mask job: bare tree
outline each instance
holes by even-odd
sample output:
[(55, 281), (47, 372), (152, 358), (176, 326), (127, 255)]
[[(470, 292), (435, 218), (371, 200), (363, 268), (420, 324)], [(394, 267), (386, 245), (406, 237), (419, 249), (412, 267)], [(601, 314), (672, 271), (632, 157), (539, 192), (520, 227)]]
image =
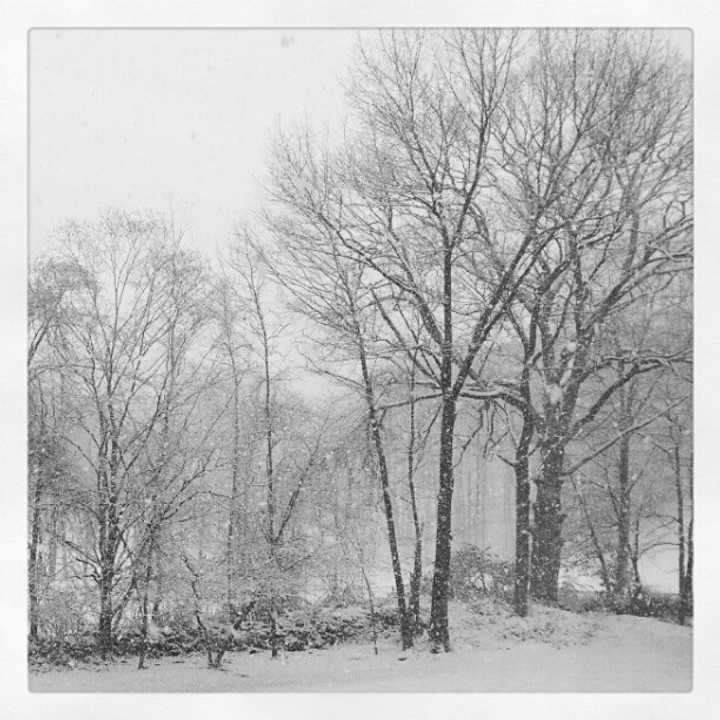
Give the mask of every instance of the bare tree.
[(251, 348), (244, 336), (245, 326), (246, 300), (233, 284), (232, 278), (222, 275), (217, 282), (216, 320), (218, 326), (217, 349), (221, 364), (227, 364), (229, 388), (232, 400), (230, 410), (230, 486), (228, 514), (226, 559), (227, 575), (227, 600), (229, 604), (235, 600), (237, 567), (239, 561), (238, 534), (246, 535), (245, 521), (241, 526), (241, 518), (246, 520), (248, 477), (242, 477), (243, 463), (247, 454), (243, 436), (243, 419), (247, 414), (243, 401), (243, 382), (250, 369), (249, 356)]
[[(639, 568), (640, 557), (667, 543), (667, 523), (661, 512), (672, 484), (662, 463), (655, 463), (651, 449), (664, 415), (687, 402), (687, 396), (681, 395), (668, 404), (660, 400), (668, 382), (661, 377), (636, 376), (616, 392), (603, 418), (582, 443), (574, 443), (568, 455), (572, 472), (568, 474), (581, 516), (581, 523), (591, 542), (591, 552), (599, 564), (601, 578), (609, 601), (616, 609), (623, 610), (631, 607), (633, 594), (641, 583)], [(570, 554), (578, 552), (578, 542), (573, 540)]]
[[(689, 356), (689, 336), (679, 337), (673, 346), (640, 346), (617, 353), (608, 344), (606, 330), (616, 316), (632, 312), (688, 269), (692, 226), (690, 168), (690, 88), (686, 69), (674, 54), (657, 44), (651, 35), (618, 32), (598, 33), (576, 31), (538, 33), (533, 64), (509, 107), (513, 114), (503, 146), (506, 170), (514, 176), (513, 204), (527, 210), (538, 207), (538, 190), (554, 199), (544, 204), (537, 230), (549, 240), (514, 304), (512, 323), (523, 347), (523, 365), (530, 363), (532, 394), (540, 397), (528, 400), (526, 381), (499, 384), (508, 391), (507, 400), (532, 416), (542, 462), (534, 510), (532, 593), (541, 599), (556, 600), (562, 538), (561, 488), (568, 473), (564, 454), (569, 441), (587, 430), (610, 398), (637, 375), (664, 368), (668, 362), (685, 362)], [(623, 364), (620, 376), (607, 377), (618, 363)]]
[(675, 403), (668, 402), (668, 407), (663, 416), (663, 428), (652, 440), (653, 445), (662, 455), (671, 471), (674, 497), (674, 512), (669, 519), (675, 530), (677, 553), (678, 585), (678, 622), (683, 625), (688, 614), (692, 612), (694, 548), (693, 525), (693, 481), (692, 448), (688, 440), (691, 433), (691, 417), (687, 402), (679, 406)]
[[(359, 365), (360, 380), (344, 377), (345, 381), (362, 393), (366, 405), (370, 435), (374, 449), (382, 495), (400, 620), (403, 649), (412, 646), (413, 640), (398, 547), (395, 516), (390, 488), (390, 476), (382, 430), (382, 414), (378, 406), (376, 386), (371, 365), (373, 358), (371, 334), (373, 315), (368, 315), (368, 309), (373, 307), (372, 295), (365, 287), (364, 279), (365, 269), (353, 259), (347, 259), (333, 236), (313, 216), (309, 219), (315, 230), (310, 232), (307, 226), (298, 227), (286, 218), (278, 217), (269, 219), (283, 252), (281, 257), (273, 259), (266, 252), (266, 259), (276, 278), (290, 293), (296, 308), (330, 333), (323, 341), (333, 343), (335, 351), (340, 351), (340, 359)], [(287, 162), (294, 162), (293, 156), (286, 154), (279, 158), (278, 173)], [(286, 145), (286, 153), (291, 149)]]
[[(96, 535), (95, 547), (87, 548), (69, 539), (65, 540), (100, 591), (98, 644), (104, 655), (111, 652), (112, 628), (135, 588), (133, 543), (144, 546), (153, 522), (138, 526), (146, 507), (170, 489), (160, 478), (166, 471), (168, 429), (175, 419), (170, 416), (178, 400), (178, 374), (202, 323), (203, 306), (200, 298), (202, 265), (181, 250), (176, 230), (156, 218), (110, 212), (96, 225), (70, 224), (63, 233), (60, 259), (74, 271), (75, 281), (66, 296), (67, 315), (63, 319), (55, 350), (72, 387), (74, 428), (62, 438), (94, 481), (87, 489), (83, 509)], [(171, 473), (178, 481), (171, 494), (184, 493), (205, 464), (200, 458), (192, 471)], [(186, 411), (197, 403), (197, 386), (184, 391)], [(186, 429), (192, 415), (188, 411), (179, 422)], [(163, 496), (165, 509), (171, 500)]]
[[(475, 247), (492, 241), (487, 227), (499, 198), (493, 191), (493, 126), (504, 123), (500, 109), (510, 74), (516, 38), (514, 33), (472, 31), (431, 38), (421, 33), (382, 33), (374, 50), (361, 48), (351, 95), (357, 114), (357, 131), (340, 160), (334, 164), (327, 155), (313, 155), (308, 141), (301, 152), (287, 152), (288, 143), (279, 145), (290, 160), (275, 175), (274, 197), (303, 220), (321, 224), (344, 256), (366, 267), (372, 297), (385, 324), (385, 333), (391, 346), (404, 355), (418, 347), (414, 362), (423, 380), (441, 401), (439, 482), (431, 627), (434, 648), (450, 650), (447, 610), (454, 477), (453, 443), (458, 404), (481, 348), (498, 328), (517, 289), (540, 251), (534, 226), (514, 234), (504, 247), (505, 268), (500, 277), (468, 298), (468, 288), (478, 291), (478, 283), (472, 258)], [(419, 346), (408, 319), (412, 313), (421, 317), (426, 341)]]
[(237, 294), (244, 299), (250, 336), (260, 359), (262, 396), (265, 509), (265, 527), (263, 533), (267, 546), (269, 567), (265, 593), (268, 601), (272, 658), (278, 657), (280, 637), (278, 631), (279, 609), (279, 586), (282, 582), (283, 560), (281, 551), (290, 523), (296, 512), (301, 494), (321, 464), (323, 440), (323, 426), (316, 430), (313, 438), (305, 444), (305, 459), (302, 464), (295, 462), (295, 470), (289, 480), (294, 485), (284, 501), (278, 485), (280, 479), (277, 473), (276, 448), (280, 440), (275, 427), (277, 411), (276, 389), (279, 379), (272, 371), (271, 360), (275, 344), (281, 339), (287, 324), (275, 316), (271, 322), (267, 292), (260, 263), (253, 255), (252, 245), (247, 234), (238, 239), (228, 263), (239, 285), (236, 289)]
[[(57, 370), (58, 363), (52, 349), (65, 311), (63, 301), (73, 284), (73, 272), (72, 268), (51, 258), (42, 258), (33, 263), (28, 284), (28, 345), (27, 358), (28, 380), (28, 476), (29, 485), (30, 535), (28, 559), (30, 638), (37, 638), (42, 574), (39, 561), (43, 511), (52, 506), (53, 523), (56, 519), (63, 476), (68, 474), (68, 459), (61, 442), (63, 381)], [(49, 582), (54, 574), (55, 555), (57, 546), (55, 528), (50, 528), (49, 536), (47, 579)]]

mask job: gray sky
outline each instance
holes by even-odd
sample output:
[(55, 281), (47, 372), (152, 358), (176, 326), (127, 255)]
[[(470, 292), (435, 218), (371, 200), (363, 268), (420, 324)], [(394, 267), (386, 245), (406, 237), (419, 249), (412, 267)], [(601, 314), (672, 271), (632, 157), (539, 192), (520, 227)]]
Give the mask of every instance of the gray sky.
[[(49, 233), (67, 219), (94, 220), (105, 207), (173, 213), (189, 244), (210, 254), (227, 240), (236, 225), (259, 209), (271, 135), (281, 121), (284, 126), (307, 122), (314, 127), (337, 126), (344, 113), (345, 96), (341, 81), (358, 35), (356, 30), (33, 30), (30, 39), (30, 248), (33, 255), (47, 249)], [(284, 350), (293, 367), (295, 390), (312, 397), (330, 392), (327, 379), (304, 371), (305, 362), (296, 350), (302, 328), (297, 322)]]
[[(345, 106), (342, 82), (358, 32), (353, 30), (240, 30), (33, 30), (30, 38), (30, 242), (33, 253), (43, 248), (49, 232), (67, 218), (94, 219), (102, 209), (112, 207), (173, 213), (191, 243), (211, 251), (228, 237), (234, 226), (258, 208), (271, 131), (280, 123), (338, 127)], [(689, 55), (691, 38), (690, 31), (671, 31), (672, 40)]]
[(307, 121), (314, 126), (336, 123), (343, 113), (344, 95), (340, 82), (357, 35), (357, 31), (237, 30), (33, 30), (30, 45), (30, 180), (31, 250), (41, 250), (50, 231), (67, 218), (92, 219), (106, 206), (173, 212), (193, 243), (211, 249), (229, 235), (235, 224), (258, 206), (270, 135), (281, 119), (284, 125)]

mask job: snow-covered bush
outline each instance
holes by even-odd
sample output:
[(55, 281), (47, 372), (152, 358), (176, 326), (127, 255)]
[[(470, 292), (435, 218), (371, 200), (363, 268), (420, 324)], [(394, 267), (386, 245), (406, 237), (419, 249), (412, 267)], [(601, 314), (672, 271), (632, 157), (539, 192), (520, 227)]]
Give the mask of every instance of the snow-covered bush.
[(513, 563), (492, 554), (473, 545), (467, 544), (454, 553), (451, 562), (451, 571), (449, 587), (451, 598), (469, 601), (485, 596), (489, 596), (508, 600), (512, 599), (514, 579), (514, 570)]

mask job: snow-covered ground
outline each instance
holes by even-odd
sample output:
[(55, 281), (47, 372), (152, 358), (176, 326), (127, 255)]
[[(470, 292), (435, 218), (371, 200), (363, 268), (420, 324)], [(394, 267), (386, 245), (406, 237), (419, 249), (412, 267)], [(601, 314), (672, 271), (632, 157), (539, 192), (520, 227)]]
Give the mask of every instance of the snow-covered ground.
[(226, 658), (224, 671), (206, 669), (206, 658), (198, 654), (183, 658), (166, 658), (151, 662), (148, 670), (138, 672), (132, 659), (110, 666), (30, 673), (30, 691), (53, 692), (145, 692), (392, 691), (610, 691), (621, 692), (644, 691), (678, 692), (691, 690), (692, 652), (692, 629), (645, 618), (597, 614), (579, 615), (534, 606), (528, 619), (471, 612), (457, 603), (452, 610), (453, 653), (431, 655), (424, 641), (413, 651), (402, 655), (393, 641), (383, 641), (376, 656), (371, 645), (349, 644), (325, 650), (291, 653), (273, 662), (268, 653), (230, 653)]

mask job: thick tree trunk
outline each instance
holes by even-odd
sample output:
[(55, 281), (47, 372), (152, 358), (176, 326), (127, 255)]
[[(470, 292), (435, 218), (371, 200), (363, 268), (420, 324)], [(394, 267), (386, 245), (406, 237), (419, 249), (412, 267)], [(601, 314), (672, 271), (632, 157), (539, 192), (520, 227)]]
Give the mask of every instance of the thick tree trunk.
[(448, 601), (451, 555), (452, 529), (452, 500), (454, 479), (453, 456), (453, 444), (456, 415), (456, 403), (451, 394), (447, 394), (443, 400), (440, 440), (440, 483), (437, 502), (437, 519), (436, 542), (430, 626), (430, 635), (433, 651), (450, 650), (448, 619)]
[(440, 433), (439, 484), (437, 503), (436, 542), (430, 625), (431, 650), (437, 653), (442, 647), (447, 653), (450, 649), (448, 618), (448, 600), (451, 560), (452, 528), (452, 503), (454, 480), (453, 447), (457, 398), (453, 384), (452, 371), (453, 367), (452, 268), (452, 246), (445, 237), (443, 264), (443, 331), (442, 335), (440, 384), (442, 392), (442, 409)]
[(534, 506), (534, 521), (531, 588), (533, 597), (544, 602), (556, 603), (558, 596), (558, 584), (562, 544), (562, 525), (565, 517), (561, 510), (562, 471), (564, 456), (564, 447), (555, 445), (544, 454), (542, 475), (537, 482), (537, 494)]

